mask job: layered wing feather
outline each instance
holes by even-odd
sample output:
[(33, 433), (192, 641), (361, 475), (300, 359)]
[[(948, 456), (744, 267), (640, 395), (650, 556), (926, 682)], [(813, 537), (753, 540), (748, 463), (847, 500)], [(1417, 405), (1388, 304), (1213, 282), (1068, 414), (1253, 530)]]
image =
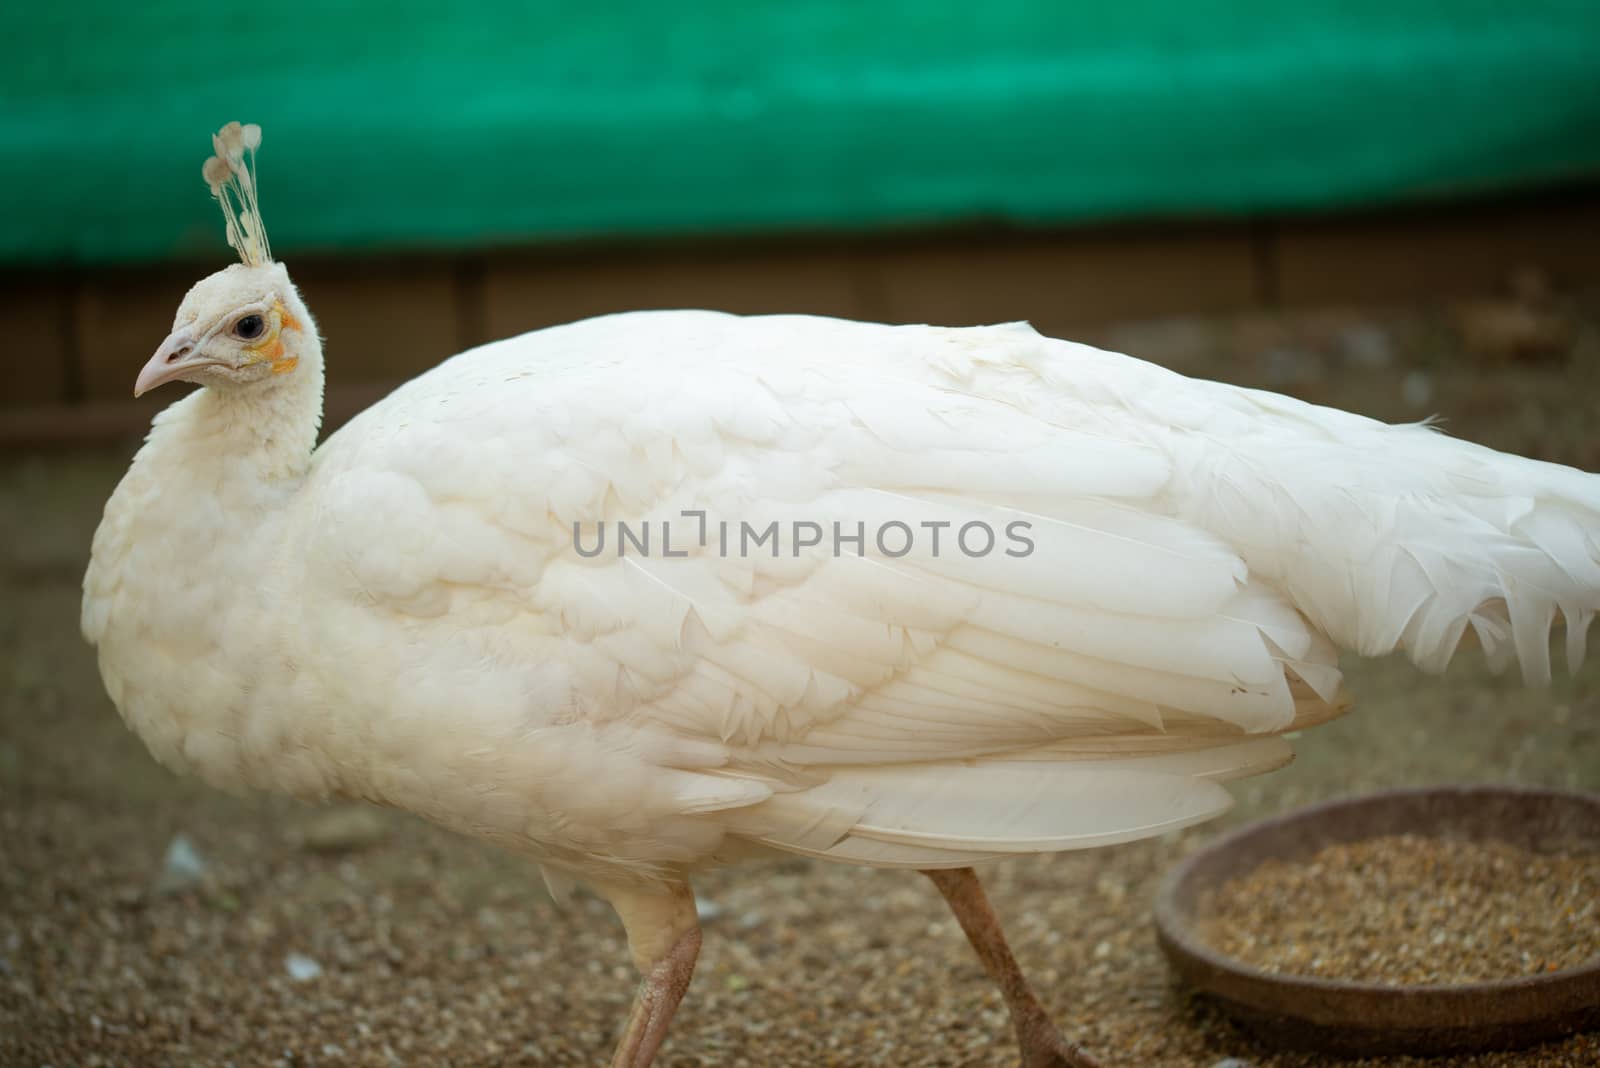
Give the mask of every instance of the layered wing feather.
[[(1445, 657), (1469, 621), (1495, 642), (1497, 622), (1535, 674), (1552, 605), (1580, 624), (1600, 600), (1594, 480), (1549, 468), (1507, 504), (1509, 472), (1421, 428), (1398, 428), (1179, 377), (1138, 361), (1040, 337), (1024, 325), (959, 331), (794, 317), (743, 319), (709, 313), (654, 313), (596, 319), (471, 351), (412, 383), (347, 427), (320, 453), (305, 548), (310, 575), (329, 596), (400, 622), (412, 656), (475, 656), (485, 676), (519, 678), (529, 661), (558, 669), (486, 722), (637, 731), (619, 775), (677, 775), (673, 789), (648, 795), (664, 820), (714, 811), (723, 830), (766, 846), (868, 863), (934, 866), (996, 853), (1100, 845), (1203, 819), (1227, 804), (1218, 781), (1283, 763), (1288, 748), (1272, 735), (1330, 716), (1342, 706), (1332, 637), (1369, 653), (1403, 644), (1426, 663)], [(1467, 544), (1471, 524), (1489, 524), (1495, 536)], [(776, 549), (748, 539), (776, 524)], [(571, 787), (618, 794), (616, 781)], [(1396, 449), (1418, 469), (1395, 471)]]

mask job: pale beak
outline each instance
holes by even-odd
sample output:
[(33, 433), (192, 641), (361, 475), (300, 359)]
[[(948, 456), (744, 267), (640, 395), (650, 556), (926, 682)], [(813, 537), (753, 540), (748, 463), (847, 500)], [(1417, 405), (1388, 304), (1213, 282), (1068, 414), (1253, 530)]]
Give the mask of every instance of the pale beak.
[(176, 379), (197, 368), (216, 365), (218, 361), (196, 354), (195, 350), (196, 338), (192, 332), (186, 329), (175, 332), (167, 337), (138, 375), (133, 390), (134, 396), (138, 397), (159, 386)]

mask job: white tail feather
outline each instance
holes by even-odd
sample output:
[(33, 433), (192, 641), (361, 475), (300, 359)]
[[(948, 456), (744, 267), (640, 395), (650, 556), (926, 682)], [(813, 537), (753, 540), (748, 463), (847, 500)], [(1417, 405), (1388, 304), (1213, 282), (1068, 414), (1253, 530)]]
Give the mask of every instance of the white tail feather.
[[(1549, 634), (1557, 618), (1566, 621), (1568, 666), (1581, 664), (1588, 621), (1600, 607), (1600, 477), (1562, 466), (1506, 455), (1445, 436), (1426, 426), (1390, 426), (1344, 413), (1275, 399), (1257, 449), (1208, 448), (1194, 459), (1189, 516), (1240, 549), (1253, 574), (1281, 587), (1311, 622), (1343, 647), (1374, 657), (1402, 648), (1426, 671), (1443, 671), (1470, 626), (1496, 669), (1517, 661), (1530, 684), (1549, 682)], [(1322, 434), (1307, 434), (1306, 421), (1321, 423)]]

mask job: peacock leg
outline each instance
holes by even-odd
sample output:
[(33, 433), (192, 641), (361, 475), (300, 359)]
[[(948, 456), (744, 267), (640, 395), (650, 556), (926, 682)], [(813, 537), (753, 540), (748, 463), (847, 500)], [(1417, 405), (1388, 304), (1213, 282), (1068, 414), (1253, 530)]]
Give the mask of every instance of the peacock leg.
[(970, 868), (923, 871), (945, 898), (989, 976), (997, 984), (1005, 1000), (1019, 1043), (1023, 1068), (1098, 1068), (1098, 1063), (1062, 1037), (1024, 977), (974, 870)]
[(633, 959), (643, 976), (629, 1019), (611, 1062), (611, 1068), (648, 1068), (663, 1041), (675, 1012), (689, 986), (701, 944), (701, 936), (692, 891), (684, 882), (659, 891), (633, 888), (598, 888), (614, 906), (625, 927)]

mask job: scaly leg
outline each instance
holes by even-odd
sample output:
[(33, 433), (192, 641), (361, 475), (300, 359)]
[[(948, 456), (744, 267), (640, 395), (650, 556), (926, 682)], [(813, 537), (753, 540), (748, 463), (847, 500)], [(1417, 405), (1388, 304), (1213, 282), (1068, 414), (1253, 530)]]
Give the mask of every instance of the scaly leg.
[(649, 1068), (667, 1033), (668, 1026), (689, 985), (702, 941), (691, 888), (681, 883), (659, 891), (616, 887), (598, 888), (609, 899), (624, 924), (634, 962), (644, 976), (625, 1029), (611, 1062), (611, 1068)]
[(972, 867), (955, 869), (923, 871), (945, 898), (991, 979), (1000, 987), (1019, 1041), (1023, 1068), (1099, 1068), (1098, 1063), (1062, 1037), (1024, 977), (1008, 945), (999, 922)]

